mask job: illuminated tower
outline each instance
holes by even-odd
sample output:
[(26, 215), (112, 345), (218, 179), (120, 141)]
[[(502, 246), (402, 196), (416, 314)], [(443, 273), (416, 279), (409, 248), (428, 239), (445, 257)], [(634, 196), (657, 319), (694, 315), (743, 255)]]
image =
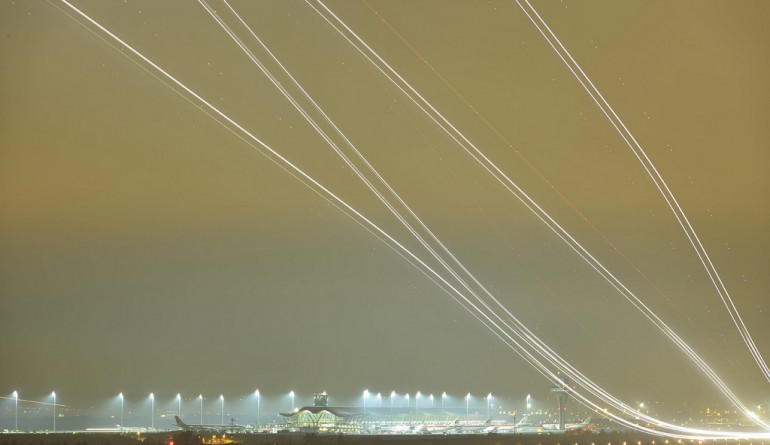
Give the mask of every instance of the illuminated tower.
[(559, 409), (559, 430), (564, 431), (566, 422), (566, 405), (569, 394), (569, 384), (570, 382), (568, 377), (559, 377), (560, 384), (555, 386), (551, 388), (551, 392), (556, 395), (558, 401)]

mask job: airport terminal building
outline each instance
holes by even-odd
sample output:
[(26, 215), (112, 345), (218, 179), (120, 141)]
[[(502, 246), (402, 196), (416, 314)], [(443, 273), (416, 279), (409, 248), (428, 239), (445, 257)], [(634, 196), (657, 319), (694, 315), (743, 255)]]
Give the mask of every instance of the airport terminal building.
[(461, 425), (478, 425), (488, 420), (488, 416), (476, 413), (468, 413), (463, 409), (400, 407), (328, 407), (328, 396), (325, 392), (314, 396), (314, 405), (303, 407), (289, 413), (280, 413), (286, 420), (288, 429), (295, 431), (310, 432), (362, 434), (366, 433), (393, 434), (418, 433), (424, 429), (432, 427), (446, 427), (454, 424)]

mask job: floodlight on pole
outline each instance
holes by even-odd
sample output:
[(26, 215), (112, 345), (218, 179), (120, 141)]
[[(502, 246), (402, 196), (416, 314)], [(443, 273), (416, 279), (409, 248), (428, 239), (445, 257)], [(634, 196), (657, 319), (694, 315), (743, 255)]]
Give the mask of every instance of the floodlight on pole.
[(421, 397), (421, 393), (419, 390), (416, 394), (415, 399), (416, 403), (415, 408), (415, 414), (419, 408), (419, 400)]
[(489, 416), (490, 415), (490, 411), (492, 395), (490, 392), (486, 398), (487, 400), (487, 416)]
[(260, 409), (261, 395), (259, 389), (255, 390), (255, 395), (257, 399), (257, 417), (256, 426), (257, 430), (259, 430), (260, 420)]
[(220, 395), (221, 407), (221, 425), (224, 425), (224, 399), (223, 395)]
[(154, 430), (154, 393), (150, 393), (149, 397), (151, 401), (151, 411), (150, 415), (151, 419), (151, 430)]
[(53, 399), (53, 430), (55, 433), (56, 429), (56, 392), (54, 391), (50, 394)]
[(390, 409), (392, 415), (394, 400), (396, 396), (396, 392), (393, 390), (390, 395)]
[(531, 404), (531, 395), (528, 394), (526, 398), (526, 404), (527, 412), (528, 414), (530, 410), (532, 405)]
[(378, 392), (376, 396), (377, 400), (378, 399), (380, 409), (382, 406), (382, 397), (381, 393)]
[(434, 398), (433, 394), (430, 394), (429, 397), (429, 399), (431, 403), (431, 408), (435, 407), (434, 406)]
[(446, 392), (442, 392), (441, 399), (441, 406), (443, 409), (444, 405), (444, 401), (447, 396), (447, 394)]
[(368, 390), (368, 389), (363, 391), (363, 423), (364, 425), (363, 432), (366, 433), (366, 402), (370, 394)]
[(202, 394), (199, 394), (198, 398), (200, 402), (200, 423), (203, 424), (203, 398)]
[(120, 420), (120, 429), (122, 430), (124, 426), (124, 396), (122, 392), (118, 395), (121, 403)]
[(176, 396), (176, 397), (178, 404), (178, 410), (177, 414), (181, 419), (181, 395), (179, 392)]
[(469, 400), (472, 394), (468, 393), (465, 398), (466, 402), (466, 417), (469, 413)]
[(407, 404), (407, 408), (411, 407), (410, 406), (410, 395), (408, 392), (405, 396), (405, 397)]
[(19, 395), (17, 390), (13, 391), (12, 395), (15, 401), (15, 422), (14, 431), (18, 431), (18, 401)]
[(291, 409), (292, 413), (294, 411), (295, 403), (295, 393), (292, 389), (289, 394), (289, 395), (291, 399)]

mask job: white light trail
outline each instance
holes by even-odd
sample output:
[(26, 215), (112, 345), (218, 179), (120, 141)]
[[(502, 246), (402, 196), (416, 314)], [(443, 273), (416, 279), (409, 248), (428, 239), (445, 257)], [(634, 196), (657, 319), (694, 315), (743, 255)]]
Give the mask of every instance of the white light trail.
[[(245, 53), (292, 104), (295, 108), (380, 200), (442, 265), (485, 309), (490, 311), (503, 325), (517, 333), (522, 330), (528, 337), (523, 339), (530, 347), (542, 349), (550, 355), (551, 363), (561, 369), (568, 368), (571, 375), (577, 372), (545, 345), (507, 311), (506, 312), (517, 324), (516, 329), (510, 326), (483, 301), (468, 285), (403, 217), (344, 153), (297, 102), (286, 89), (235, 34), (232, 30), (204, 0), (199, 1), (220, 26)], [(398, 195), (372, 166), (313, 99), (309, 95), (226, 0), (225, 4), (254, 38), (281, 68), (306, 98), (364, 163), (367, 167), (427, 233), (452, 259), (490, 298), (495, 299), (463, 266)], [(621, 403), (602, 391), (604, 401), (614, 405)], [(581, 374), (577, 379), (585, 383), (589, 383)], [(631, 409), (622, 404), (619, 409)]]
[[(734, 404), (745, 412), (749, 411), (705, 361), (632, 292), (626, 287), (538, 205), (514, 182), (505, 174), (421, 95), (380, 56), (320, 0), (315, 1), (363, 47), (369, 52), (364, 51), (342, 30), (312, 4), (309, 0), (304, 0), (315, 11), (366, 59), (457, 143), (467, 153), (532, 212), (575, 252), (595, 270), (614, 288), (635, 307), (692, 360), (713, 384)], [(770, 425), (753, 418), (751, 419), (765, 428), (770, 429)], [(643, 417), (644, 413), (636, 413), (634, 408), (629, 406), (628, 411)], [(496, 299), (494, 300), (511, 318), (512, 316)], [(374, 61), (372, 57), (378, 60), (380, 64)], [(397, 82), (394, 77), (398, 79), (402, 83)]]
[[(294, 165), (283, 158), (252, 134), (246, 130), (168, 73), (101, 25), (65, 0), (61, 0), (67, 5), (90, 23), (131, 51), (135, 55), (158, 71), (180, 88), (195, 98), (216, 114), (207, 114), (230, 131), (238, 134), (224, 122), (230, 123), (248, 137), (251, 141), (246, 140), (243, 135), (238, 136), (252, 147), (258, 149), (254, 142), (275, 156), (269, 158), (276, 163), (283, 162), (282, 168), (336, 206), (346, 214), (360, 224), (368, 225), (367, 230), (375, 230), (374, 234), (379, 238), (383, 237), (387, 239), (386, 245), (394, 249), (401, 249), (399, 253), (414, 265), (418, 265), (423, 273), (427, 275), (475, 317), (516, 352), (530, 362), (534, 359), (524, 348), (503, 331), (500, 327), (485, 314), (471, 303), (451, 285), (432, 269), (400, 244), (367, 219), (353, 209), (335, 195), (320, 185)], [(541, 364), (535, 360), (533, 364), (542, 373), (554, 383), (558, 382), (558, 378)], [(470, 305), (476, 312), (471, 309), (454, 295), (459, 295), (461, 299)], [(163, 83), (180, 93), (171, 84)], [(499, 332), (503, 332), (504, 339)]]
[[(665, 201), (694, 250), (741, 337), (766, 380), (770, 383), (770, 369), (763, 358), (740, 315), (736, 306), (701, 241), (675, 196), (651, 160), (631, 132), (563, 44), (528, 0), (523, 0), (537, 18), (537, 22), (519, 0), (515, 0), (518, 5), (558, 56), (589, 95), (637, 158)], [(561, 51), (555, 46), (554, 42), (558, 45)], [(564, 59), (565, 54), (569, 60)], [(547, 30), (548, 36), (543, 29)]]
[[(243, 140), (250, 139), (249, 145), (257, 149), (254, 143), (271, 154), (270, 158), (273, 162), (280, 163), (282, 167), (316, 192), (323, 195), (328, 201), (341, 208), (345, 214), (355, 219), (358, 224), (366, 224), (368, 229), (383, 239), (390, 248), (402, 250), (400, 254), (413, 264), (418, 264), (422, 272), (431, 275), (433, 279), (441, 282), (440, 286), (446, 291), (457, 294), (466, 302), (477, 311), (479, 315), (473, 314), (478, 318), (492, 331), (491, 325), (498, 329), (492, 332), (500, 338), (500, 331), (507, 339), (503, 339), (513, 350), (522, 355), (542, 373), (555, 383), (559, 381), (558, 377), (549, 371), (487, 315), (467, 299), (453, 286), (402, 245), (336, 195), (324, 187), (292, 163), (283, 157), (204, 99), (101, 25), (96, 22), (66, 0), (61, 1), (86, 20), (126, 48), (146, 63), (162, 74), (180, 88), (210, 109), (214, 113), (212, 117), (231, 131), (235, 133), (231, 126), (239, 130), (244, 135), (239, 135)], [(525, 336), (518, 332), (514, 332), (519, 338), (527, 340)], [(700, 436), (680, 436), (684, 437), (702, 437)], [(468, 307), (461, 303), (468, 311)], [(625, 423), (624, 419), (617, 419)], [(649, 430), (654, 433), (661, 433)]]

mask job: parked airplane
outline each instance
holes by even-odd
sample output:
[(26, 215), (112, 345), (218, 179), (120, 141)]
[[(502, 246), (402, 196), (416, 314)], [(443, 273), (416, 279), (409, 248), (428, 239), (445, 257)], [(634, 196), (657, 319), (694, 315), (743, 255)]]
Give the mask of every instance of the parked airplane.
[(230, 425), (197, 424), (186, 424), (177, 416), (175, 416), (176, 423), (179, 428), (185, 431), (192, 432), (209, 432), (222, 434), (223, 433), (243, 432), (251, 428), (247, 426), (234, 424)]
[(101, 432), (105, 433), (109, 432), (110, 433), (117, 432), (134, 433), (138, 433), (147, 432), (149, 428), (143, 427), (122, 427), (119, 425), (117, 425), (113, 428), (87, 428), (86, 431), (89, 432)]
[[(589, 428), (591, 419), (591, 417), (588, 417), (580, 423), (565, 424), (565, 431), (576, 429), (582, 429)], [(542, 424), (542, 428), (549, 431), (559, 430), (559, 424)]]
[(459, 432), (464, 433), (472, 433), (481, 432), (485, 430), (491, 426), (491, 417), (484, 422), (480, 424), (464, 425), (459, 425)]
[(457, 417), (451, 424), (447, 425), (422, 425), (415, 431), (422, 434), (446, 434), (458, 431), (460, 430), (460, 421)]
[(545, 431), (542, 427), (527, 424), (527, 416), (524, 416), (520, 421), (514, 424), (503, 424), (491, 425), (482, 431), (492, 434), (520, 433), (535, 433)]

